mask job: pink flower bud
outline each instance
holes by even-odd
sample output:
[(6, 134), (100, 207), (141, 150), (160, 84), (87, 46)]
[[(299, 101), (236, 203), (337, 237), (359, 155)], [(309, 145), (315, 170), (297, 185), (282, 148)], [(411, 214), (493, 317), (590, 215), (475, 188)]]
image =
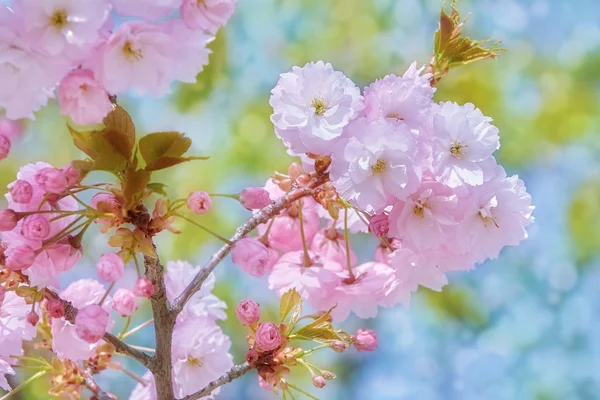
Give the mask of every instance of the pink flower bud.
[(234, 246), (232, 250), (232, 261), (243, 270), (253, 276), (257, 277), (261, 277), (270, 272), (277, 259), (276, 253), (273, 255), (265, 245), (255, 238), (245, 238), (238, 241)]
[(322, 376), (318, 375), (314, 375), (312, 378), (312, 382), (315, 387), (318, 388), (322, 388), (326, 385), (326, 381), (325, 380)]
[(24, 180), (17, 180), (14, 184), (10, 189), (11, 199), (16, 203), (22, 204), (26, 204), (30, 202), (32, 198), (33, 194), (33, 189), (32, 185), (28, 182)]
[(21, 270), (30, 267), (33, 263), (36, 257), (34, 250), (28, 245), (19, 245), (21, 246), (9, 247), (5, 252), (6, 259), (5, 261), (6, 267), (14, 271)]
[(67, 186), (73, 186), (79, 184), (81, 181), (81, 175), (80, 171), (71, 164), (66, 165), (68, 166), (63, 167), (61, 171), (63, 174), (66, 180), (67, 184)]
[(44, 168), (37, 172), (35, 176), (35, 182), (43, 188), (47, 193), (62, 194), (66, 190), (67, 186), (67, 180), (65, 176), (62, 171), (55, 168), (47, 167), (49, 168)]
[(369, 223), (369, 228), (372, 233), (377, 237), (381, 237), (387, 235), (389, 231), (389, 219), (386, 213), (382, 213), (376, 215), (372, 217)]
[(37, 313), (34, 311), (32, 311), (28, 313), (26, 319), (29, 324), (33, 326), (36, 326), (39, 321), (39, 317)]
[(264, 188), (260, 187), (248, 187), (250, 188), (243, 189), (240, 194), (240, 201), (243, 206), (248, 209), (251, 210), (264, 208), (272, 202), (270, 198), (269, 194)]
[(136, 296), (145, 298), (150, 297), (153, 293), (153, 284), (148, 280), (143, 278), (139, 278), (136, 282), (133, 289), (133, 292)]
[(10, 231), (16, 227), (19, 218), (15, 211), (11, 209), (2, 209), (0, 212), (0, 232)]
[(135, 294), (131, 291), (127, 289), (121, 288), (114, 293), (113, 299), (112, 308), (121, 315), (125, 317), (129, 316), (134, 313), (137, 309), (137, 304)]
[(342, 353), (347, 349), (347, 345), (343, 342), (338, 340), (331, 342), (330, 346), (333, 350), (337, 352)]
[(354, 345), (358, 351), (367, 352), (373, 351), (377, 348), (378, 344), (378, 340), (376, 332), (372, 330), (368, 329), (358, 329), (353, 337)]
[(277, 349), (281, 344), (281, 337), (279, 328), (274, 324), (270, 322), (265, 322), (260, 324), (256, 332), (254, 337), (256, 345), (263, 351), (269, 351)]
[(11, 148), (11, 142), (9, 138), (4, 135), (0, 135), (0, 160), (2, 160), (6, 158), (10, 152)]
[(238, 319), (242, 324), (247, 326), (252, 325), (260, 320), (260, 308), (259, 304), (251, 300), (242, 300), (237, 307), (235, 312)]
[(25, 238), (32, 240), (43, 240), (47, 239), (50, 233), (50, 224), (46, 216), (39, 214), (35, 214), (26, 217), (23, 221), (22, 228), (22, 233)]
[(83, 340), (89, 343), (96, 343), (102, 338), (105, 333), (108, 322), (109, 315), (107, 311), (97, 304), (92, 304), (80, 309), (75, 319), (75, 327), (77, 335)]
[(188, 196), (187, 203), (189, 210), (197, 214), (203, 214), (209, 211), (212, 205), (212, 201), (208, 193), (201, 191), (195, 191)]
[(321, 370), (320, 372), (324, 379), (328, 380), (332, 380), (336, 378), (336, 375), (332, 372), (325, 370)]
[(64, 306), (63, 305), (62, 301), (61, 301), (57, 299), (50, 299), (47, 304), (46, 307), (49, 313), (52, 318), (62, 318), (65, 314)]
[(251, 364), (257, 361), (259, 357), (259, 355), (257, 351), (253, 349), (250, 349), (246, 354), (245, 358), (247, 362)]
[(97, 272), (99, 277), (103, 280), (109, 282), (114, 282), (121, 278), (124, 274), (124, 263), (122, 259), (118, 254), (112, 253), (108, 253), (102, 255), (97, 264)]

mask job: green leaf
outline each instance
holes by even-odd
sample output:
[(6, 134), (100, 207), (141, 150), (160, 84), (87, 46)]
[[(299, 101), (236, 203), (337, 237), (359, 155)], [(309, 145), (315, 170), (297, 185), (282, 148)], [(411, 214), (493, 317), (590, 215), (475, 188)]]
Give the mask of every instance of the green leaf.
[(128, 158), (123, 155), (105, 136), (103, 131), (78, 131), (68, 125), (74, 144), (95, 161), (89, 170), (102, 170), (118, 172), (122, 171), (127, 164)]
[(116, 106), (116, 108), (108, 114), (103, 121), (105, 125), (105, 129), (101, 132), (107, 141), (112, 145), (114, 149), (122, 154), (126, 158), (130, 160), (135, 142), (135, 127), (129, 114), (120, 106)]
[(167, 196), (165, 189), (168, 186), (164, 184), (156, 182), (152, 183), (149, 183), (147, 186), (148, 189), (155, 193), (159, 194), (163, 196)]
[(139, 149), (143, 159), (145, 160), (146, 164), (149, 164), (156, 159), (164, 157), (177, 158), (183, 155), (188, 150), (191, 145), (191, 139), (185, 137), (183, 133), (172, 131), (174, 132), (157, 132), (148, 134), (139, 140)]
[(325, 344), (330, 344), (335, 341), (343, 341), (343, 338), (332, 328), (314, 328), (306, 330), (304, 328), (296, 333), (298, 339), (303, 340), (307, 340)]
[(299, 305), (300, 309), (301, 309), (302, 298), (295, 288), (292, 288), (282, 295), (280, 303), (280, 320), (283, 321), (292, 310)]
[(151, 173), (149, 171), (141, 170), (136, 170), (131, 165), (125, 172), (123, 184), (123, 190), (124, 206), (126, 210), (128, 210), (141, 199), (149, 182)]
[(197, 160), (205, 160), (210, 157), (161, 157), (156, 159), (155, 159), (146, 165), (145, 170), (150, 171), (154, 171), (168, 168), (175, 165), (190, 161)]

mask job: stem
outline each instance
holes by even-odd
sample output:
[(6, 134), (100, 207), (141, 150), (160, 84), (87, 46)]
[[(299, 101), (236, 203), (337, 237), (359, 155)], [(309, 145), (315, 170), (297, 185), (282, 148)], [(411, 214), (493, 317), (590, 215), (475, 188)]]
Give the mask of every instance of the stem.
[(133, 256), (133, 258), (136, 270), (138, 280), (139, 279), (141, 278), (141, 274), (139, 264), (137, 258), (137, 253), (134, 253)]
[(14, 395), (21, 390), (27, 385), (32, 382), (36, 379), (46, 374), (49, 371), (40, 371), (32, 376), (8, 393), (2, 397), (1, 396), (0, 400), (5, 400), (9, 398), (13, 395)]
[(184, 216), (180, 214), (177, 213), (173, 215), (183, 219), (202, 229), (215, 237), (225, 243), (230, 245), (234, 244), (232, 242), (211, 230)]
[(319, 400), (318, 398), (299, 388), (298, 387), (287, 382), (287, 386), (297, 391), (314, 400)]
[(136, 327), (127, 332), (122, 335), (121, 339), (127, 338), (128, 337), (147, 326), (154, 322), (154, 320), (153, 318), (149, 320), (144, 322)]
[(247, 362), (242, 364), (234, 366), (226, 373), (222, 376), (216, 380), (208, 384), (205, 388), (200, 391), (193, 394), (185, 397), (180, 400), (197, 400), (204, 397), (209, 395), (217, 388), (225, 384), (230, 382), (235, 379), (240, 377), (249, 371), (253, 368)]
[(119, 334), (116, 336), (120, 339), (123, 339), (124, 337), (125, 332), (127, 332), (131, 322), (131, 316), (129, 316), (128, 318), (127, 316), (126, 322), (123, 328)]
[(209, 196), (214, 197), (222, 197), (234, 199), (239, 201), (240, 197), (240, 195), (238, 194), (220, 194), (216, 193), (218, 194), (209, 194)]
[(268, 236), (273, 225), (275, 221), (275, 218), (271, 218), (271, 219), (268, 226), (267, 227), (266, 231), (264, 233), (258, 240), (267, 246), (268, 244)]
[(88, 370), (82, 370), (81, 372), (84, 379), (84, 383), (87, 388), (94, 394), (94, 398), (96, 398), (99, 400), (112, 400), (112, 397), (107, 393), (102, 390), (95, 381), (92, 376), (91, 372)]
[(325, 345), (320, 345), (311, 349), (303, 351), (303, 353), (299, 356), (303, 357), (309, 355), (314, 352), (319, 350), (321, 349), (328, 348), (331, 346)]
[(98, 306), (99, 305), (101, 306), (108, 296), (115, 284), (115, 282), (112, 282), (99, 302)]
[(68, 190), (67, 189), (67, 193), (76, 200), (77, 204), (78, 203), (84, 207), (84, 209), (90, 209), (95, 210), (89, 206), (79, 199), (75, 194)]
[(302, 200), (299, 200), (299, 213), (300, 229), (304, 255), (303, 264), (304, 267), (309, 267), (312, 265), (312, 261), (309, 255), (304, 231), (303, 212), (303, 204)]
[(349, 274), (350, 279), (352, 282), (356, 280), (351, 264), (351, 258), (349, 238), (348, 223), (348, 208), (344, 208), (344, 231), (345, 241), (346, 255), (347, 267)]
[(155, 353), (156, 351), (155, 349), (141, 346), (133, 345), (129, 345), (133, 348), (138, 350), (147, 352), (151, 353)]

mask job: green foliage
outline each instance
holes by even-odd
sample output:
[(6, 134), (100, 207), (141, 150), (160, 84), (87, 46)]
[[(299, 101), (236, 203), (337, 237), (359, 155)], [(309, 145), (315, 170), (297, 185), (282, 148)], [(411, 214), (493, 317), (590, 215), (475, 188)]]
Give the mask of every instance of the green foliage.
[(583, 261), (599, 253), (600, 249), (600, 224), (594, 222), (600, 220), (600, 181), (591, 181), (582, 184), (575, 194), (569, 208), (569, 225), (577, 257)]
[(474, 327), (483, 327), (486, 322), (486, 317), (480, 307), (477, 306), (475, 299), (472, 299), (466, 291), (456, 286), (445, 286), (442, 291), (438, 292), (421, 288), (426, 300), (435, 311), (443, 318), (445, 318)]

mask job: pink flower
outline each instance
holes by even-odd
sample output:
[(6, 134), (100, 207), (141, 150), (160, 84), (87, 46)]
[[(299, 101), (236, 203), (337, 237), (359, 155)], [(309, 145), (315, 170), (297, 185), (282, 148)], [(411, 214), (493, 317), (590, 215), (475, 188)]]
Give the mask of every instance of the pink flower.
[(262, 277), (270, 272), (277, 258), (273, 259), (271, 253), (267, 247), (255, 238), (243, 238), (236, 243), (232, 250), (232, 261), (243, 270), (253, 276), (258, 277)]
[(272, 92), (270, 103), (274, 111), (271, 117), (277, 135), (293, 153), (304, 153), (309, 152), (324, 155), (331, 154), (346, 125), (361, 112), (363, 108), (362, 97), (359, 90), (353, 82), (342, 73), (334, 70), (331, 64), (319, 61), (315, 63), (309, 63), (302, 67), (293, 67), (292, 71), (281, 75), (279, 80)]
[(363, 352), (370, 352), (375, 350), (378, 346), (378, 340), (376, 332), (372, 330), (368, 329), (358, 329), (354, 335), (353, 334), (354, 345), (357, 350)]
[(75, 319), (75, 326), (76, 332), (79, 338), (91, 344), (98, 342), (104, 335), (106, 331), (109, 317), (108, 312), (98, 305), (92, 304), (80, 309)]
[(80, 170), (74, 167), (72, 163), (69, 163), (69, 164), (62, 168), (61, 171), (65, 177), (65, 178), (67, 182), (67, 186), (73, 186), (79, 184), (81, 181), (81, 175)]
[(48, 301), (47, 306), (46, 306), (49, 313), (52, 318), (60, 318), (64, 317), (65, 313), (64, 307), (62, 301), (57, 299), (52, 299)]
[[(346, 247), (345, 238), (343, 233), (331, 228), (327, 228), (319, 231), (315, 236), (312, 242), (310, 249), (322, 259), (330, 260), (338, 263), (341, 265), (347, 265)], [(349, 243), (350, 255), (350, 263), (353, 265), (356, 261), (356, 256), (350, 244)]]
[(389, 231), (389, 219), (388, 215), (384, 213), (380, 213), (372, 217), (369, 223), (369, 228), (372, 233), (377, 237), (382, 237), (387, 235)]
[(0, 212), (0, 232), (4, 232), (13, 230), (16, 227), (19, 220), (19, 217), (14, 210), (10, 209), (2, 209)]
[(28, 182), (24, 180), (17, 180), (10, 189), (10, 196), (14, 202), (22, 204), (26, 204), (30, 202), (33, 196), (33, 189), (32, 185)]
[(434, 108), (433, 124), (434, 134), (432, 138), (434, 159), (432, 163), (437, 174), (449, 187), (456, 187), (464, 184), (473, 185), (479, 185), (483, 183), (486, 172), (493, 172), (495, 165), (492, 154), (500, 147), (498, 129), (490, 124), (491, 118), (485, 117), (479, 109), (475, 108), (473, 104), (468, 103), (463, 106), (450, 102), (443, 102)]
[(115, 10), (119, 15), (126, 16), (140, 17), (149, 20), (154, 20), (168, 15), (175, 11), (181, 2), (181, 0), (110, 0)]
[(35, 176), (35, 183), (48, 193), (61, 194), (66, 190), (67, 186), (67, 181), (64, 175), (61, 170), (54, 168), (44, 168), (39, 171)]
[(36, 326), (39, 321), (39, 315), (34, 311), (32, 311), (28, 313), (26, 318), (28, 323), (33, 326)]
[(157, 396), (156, 385), (154, 378), (151, 372), (147, 371), (142, 378), (146, 384), (138, 383), (133, 390), (130, 395), (129, 400), (157, 400)]
[(334, 149), (331, 174), (334, 185), (341, 197), (364, 210), (379, 212), (389, 205), (393, 204), (396, 199), (404, 199), (416, 190), (420, 181), (420, 172), (416, 165), (415, 159), (417, 155), (417, 143), (411, 132), (404, 126), (395, 124), (387, 120), (377, 120), (370, 122), (363, 117), (352, 122), (344, 131), (344, 135), (347, 140)]
[(315, 387), (318, 388), (323, 388), (326, 384), (326, 382), (323, 376), (318, 375), (314, 375), (312, 378), (312, 382)]
[(38, 255), (31, 266), (23, 272), (29, 277), (31, 286), (54, 288), (60, 288), (60, 283), (58, 279), (60, 274), (71, 269), (80, 259), (82, 254), (81, 249), (76, 249), (69, 244), (68, 239), (52, 245)]
[(259, 304), (251, 300), (242, 300), (237, 307), (235, 312), (238, 319), (243, 325), (249, 326), (254, 324), (260, 320), (260, 308)]
[(421, 75), (423, 68), (417, 69), (414, 61), (403, 76), (388, 75), (382, 79), (378, 79), (364, 90), (365, 112), (367, 119), (372, 120), (387, 118), (392, 120), (401, 121), (410, 128), (420, 128), (425, 125), (431, 114), (431, 108), (433, 95), (436, 89), (431, 86), (429, 79), (432, 75), (428, 73)]
[(242, 205), (246, 208), (250, 210), (261, 209), (265, 207), (271, 203), (271, 199), (269, 194), (264, 188), (260, 187), (250, 187), (242, 190), (240, 194), (240, 201)]
[(112, 306), (114, 310), (124, 317), (127, 317), (134, 313), (137, 309), (136, 297), (133, 292), (127, 289), (121, 288), (115, 292), (113, 298), (113, 302)]
[(22, 245), (18, 246), (9, 246), (5, 252), (6, 260), (6, 267), (12, 270), (16, 271), (24, 269), (30, 267), (33, 263), (36, 257), (35, 253), (30, 246), (26, 245)]
[(144, 278), (139, 278), (136, 282), (133, 289), (133, 292), (136, 296), (146, 298), (150, 297), (153, 293), (153, 284), (148, 280)]
[(0, 135), (4, 136), (12, 141), (17, 139), (21, 137), (25, 129), (24, 125), (18, 121), (13, 120), (4, 118), (0, 118)]
[(389, 265), (389, 257), (394, 250), (401, 248), (401, 241), (395, 238), (390, 240), (391, 249), (387, 244), (382, 242), (376, 249), (374, 258), (376, 262), (383, 263)]
[(36, 328), (27, 322), (27, 316), (31, 310), (31, 304), (27, 304), (24, 299), (16, 295), (14, 291), (5, 292), (5, 297), (0, 312), (0, 325), (2, 328), (2, 333), (0, 336), (0, 358), (8, 359), (13, 356), (18, 356), (23, 354), (23, 341), (27, 341), (33, 339), (37, 333)]
[(235, 4), (238, 0), (205, 0), (201, 1), (195, 0), (184, 0), (180, 9), (181, 17), (189, 29), (200, 29), (215, 34), (220, 27), (225, 25), (227, 21), (232, 15), (235, 9)]
[(11, 142), (9, 138), (4, 135), (0, 135), (0, 160), (2, 160), (6, 158), (10, 152), (11, 148)]
[(25, 238), (32, 240), (44, 240), (48, 238), (50, 234), (50, 224), (47, 217), (45, 215), (47, 214), (34, 214), (28, 216), (23, 220), (22, 227), (22, 233)]
[(254, 337), (255, 343), (261, 351), (265, 352), (277, 349), (281, 344), (281, 340), (280, 329), (274, 324), (270, 322), (265, 322), (260, 324), (256, 332)]
[(98, 276), (103, 280), (109, 282), (114, 282), (118, 280), (123, 276), (124, 272), (124, 263), (122, 259), (118, 254), (112, 253), (108, 253), (102, 255), (97, 264), (97, 268)]
[(195, 191), (189, 195), (187, 201), (187, 205), (188, 209), (194, 213), (199, 214), (203, 214), (209, 211), (212, 205), (212, 201), (210, 195), (203, 191)]
[(252, 349), (249, 349), (246, 353), (245, 358), (248, 363), (251, 364), (255, 362), (259, 359), (259, 354), (256, 350)]
[(7, 379), (6, 379), (5, 375), (15, 375), (15, 370), (11, 367), (9, 363), (4, 360), (0, 358), (0, 388), (1, 388), (6, 391), (10, 392), (12, 389), (8, 383)]
[(105, 116), (111, 111), (112, 105), (109, 99), (108, 94), (97, 80), (95, 80), (93, 72), (86, 69), (79, 69), (71, 72), (62, 79), (58, 90), (61, 114), (70, 116), (75, 123), (83, 125), (100, 123)]

